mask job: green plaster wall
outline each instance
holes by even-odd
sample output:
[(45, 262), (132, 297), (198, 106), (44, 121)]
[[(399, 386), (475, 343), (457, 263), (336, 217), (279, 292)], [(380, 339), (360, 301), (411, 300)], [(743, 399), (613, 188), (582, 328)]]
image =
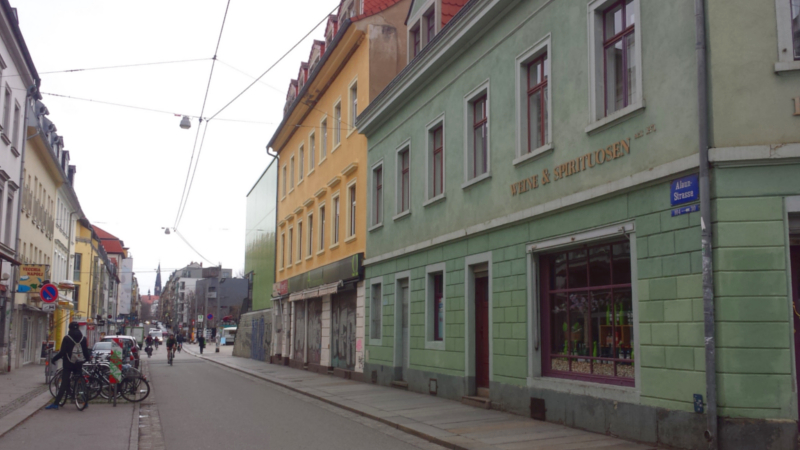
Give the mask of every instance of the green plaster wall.
[(245, 274), (254, 271), (253, 288), (253, 310), (267, 309), (272, 307), (272, 287), (275, 281), (276, 221), (277, 164), (270, 164), (247, 196), (245, 247)]

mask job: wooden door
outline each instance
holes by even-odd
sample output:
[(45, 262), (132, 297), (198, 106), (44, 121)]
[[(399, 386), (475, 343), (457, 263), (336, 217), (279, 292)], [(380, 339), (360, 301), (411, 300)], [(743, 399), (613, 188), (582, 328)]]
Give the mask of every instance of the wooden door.
[(489, 375), (490, 371), (489, 364), (490, 359), (489, 344), (490, 335), (489, 332), (489, 290), (488, 277), (475, 278), (475, 335), (476, 343), (475, 347), (476, 351), (475, 357), (476, 365), (476, 384), (478, 388), (489, 388)]

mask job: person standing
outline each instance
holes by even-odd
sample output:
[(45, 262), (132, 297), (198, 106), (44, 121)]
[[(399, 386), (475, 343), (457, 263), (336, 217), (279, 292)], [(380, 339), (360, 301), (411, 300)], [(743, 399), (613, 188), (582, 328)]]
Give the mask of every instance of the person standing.
[(63, 364), (62, 377), (58, 392), (54, 402), (45, 408), (55, 410), (59, 409), (59, 403), (69, 388), (72, 373), (80, 374), (83, 363), (91, 358), (91, 354), (87, 345), (86, 340), (79, 328), (79, 324), (73, 321), (68, 324), (68, 334), (63, 338), (59, 352), (52, 358), (51, 362), (54, 363), (63, 358)]
[(198, 342), (200, 350), (200, 354), (203, 354), (203, 350), (205, 347), (205, 337), (202, 335), (201, 334), (198, 338)]

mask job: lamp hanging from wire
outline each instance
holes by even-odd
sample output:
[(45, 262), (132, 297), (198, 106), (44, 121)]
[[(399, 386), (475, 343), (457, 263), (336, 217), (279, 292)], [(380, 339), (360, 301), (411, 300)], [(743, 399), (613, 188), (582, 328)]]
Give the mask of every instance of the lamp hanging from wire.
[(185, 129), (190, 129), (191, 127), (191, 122), (189, 117), (184, 115), (180, 123), (180, 128)]

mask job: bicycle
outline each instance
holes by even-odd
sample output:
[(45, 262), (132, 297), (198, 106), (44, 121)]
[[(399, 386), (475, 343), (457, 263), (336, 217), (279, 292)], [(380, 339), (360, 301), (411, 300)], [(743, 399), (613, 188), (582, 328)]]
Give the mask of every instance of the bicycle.
[(173, 345), (173, 347), (168, 349), (168, 363), (169, 365), (173, 365), (173, 363), (175, 352), (175, 348)]
[(70, 386), (65, 394), (61, 399), (58, 406), (64, 406), (69, 398), (74, 399), (76, 406), (79, 411), (85, 410), (89, 403), (89, 398), (88, 389), (83, 374), (77, 374), (73, 372), (70, 377)]

